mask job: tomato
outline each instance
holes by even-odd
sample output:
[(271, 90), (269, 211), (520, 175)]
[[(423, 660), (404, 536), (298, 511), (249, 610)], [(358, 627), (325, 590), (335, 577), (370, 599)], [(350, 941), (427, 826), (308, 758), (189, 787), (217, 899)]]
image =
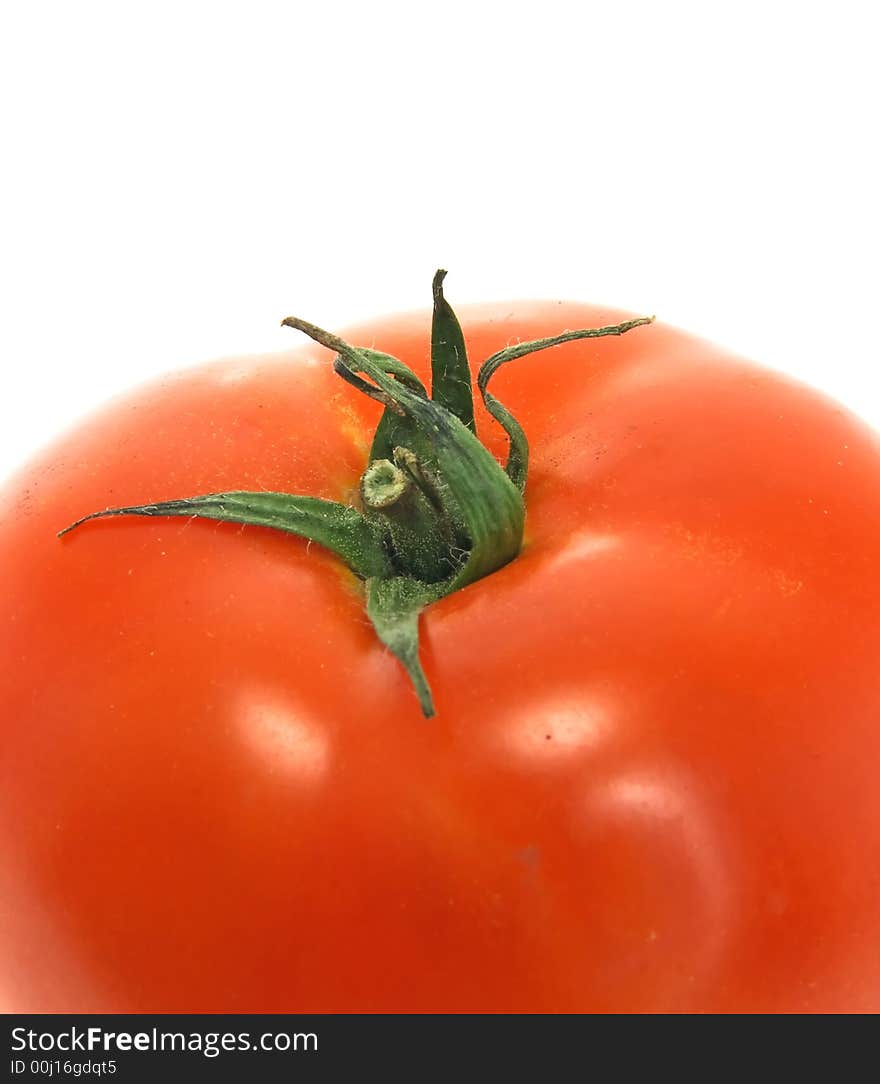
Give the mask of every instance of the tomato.
[[(23, 1011), (773, 1011), (880, 1011), (880, 576), (880, 447), (874, 432), (815, 392), (660, 323), (623, 337), (570, 342), (507, 366), (496, 384), (532, 443), (524, 548), (514, 561), (428, 607), (422, 619), (422, 658), (438, 713), (425, 721), (406, 675), (366, 621), (360, 581), (329, 551), (276, 530), (199, 519), (119, 518), (85, 524), (61, 540), (55, 533), (92, 510), (232, 490), (279, 491), (352, 501), (382, 407), (338, 380), (323, 347), (222, 362), (175, 375), (113, 403), (22, 471), (3, 495), (0, 711), (3, 729), (2, 941), (8, 1008)], [(466, 309), (461, 320), (473, 362), (518, 341), (615, 321), (621, 315), (582, 304), (541, 302)], [(361, 326), (345, 337), (399, 357), (427, 380), (430, 319), (421, 313)], [(505, 435), (478, 404), (477, 431), (499, 459), (505, 455)]]

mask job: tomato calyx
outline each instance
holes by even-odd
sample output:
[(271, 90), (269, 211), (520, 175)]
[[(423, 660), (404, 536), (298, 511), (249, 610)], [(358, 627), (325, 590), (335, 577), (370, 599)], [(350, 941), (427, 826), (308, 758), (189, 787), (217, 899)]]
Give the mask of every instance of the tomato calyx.
[(283, 493), (224, 492), (149, 504), (123, 506), (90, 513), (58, 533), (61, 537), (89, 520), (124, 515), (197, 517), (275, 528), (316, 542), (335, 553), (365, 584), (366, 610), (378, 636), (406, 668), (425, 717), (434, 715), (433, 698), (419, 658), (418, 616), (426, 606), (500, 569), (520, 553), (525, 517), (524, 493), (528, 469), (528, 442), (523, 429), (507, 408), (487, 388), (493, 376), (504, 364), (531, 353), (579, 339), (619, 335), (654, 320), (647, 316), (604, 327), (562, 332), (556, 336), (515, 345), (490, 356), (478, 371), (477, 386), (488, 413), (504, 428), (510, 442), (507, 460), (503, 468), (476, 436), (471, 373), (461, 326), (443, 294), (444, 271), (437, 271), (433, 281), (434, 303), (431, 342), (432, 394), (402, 361), (376, 350), (354, 347), (336, 335), (294, 316), (282, 321), (335, 353), (334, 369), (347, 383), (384, 406), (360, 487), (360, 509), (320, 498)]

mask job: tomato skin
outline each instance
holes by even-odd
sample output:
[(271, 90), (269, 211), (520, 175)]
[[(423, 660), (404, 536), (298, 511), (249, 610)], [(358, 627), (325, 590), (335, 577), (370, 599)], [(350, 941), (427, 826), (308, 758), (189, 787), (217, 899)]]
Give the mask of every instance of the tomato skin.
[[(13, 481), (3, 497), (0, 709), (3, 731), (0, 949), (8, 963), (6, 1007), (18, 1011), (535, 1011), (880, 1011), (880, 688), (876, 677), (880, 652), (880, 447), (874, 432), (816, 393), (661, 324), (619, 338), (572, 343), (507, 366), (495, 391), (523, 423), (532, 447), (526, 549), (512, 565), (431, 607), (423, 619), (423, 656), (439, 714), (426, 723), (404, 674), (371, 632), (354, 577), (321, 548), (268, 530), (201, 521), (117, 519), (87, 524), (61, 541), (54, 532), (93, 509), (233, 489), (285, 490), (345, 500), (356, 488), (379, 412), (333, 376), (326, 352), (310, 345), (293, 354), (223, 362), (174, 376), (115, 403), (48, 451)], [(621, 315), (581, 304), (521, 303), (460, 313), (473, 364), (512, 341), (613, 322)], [(351, 330), (346, 338), (393, 354), (427, 376), (430, 316), (421, 313)], [(480, 436), (501, 456), (503, 438), (479, 411)]]

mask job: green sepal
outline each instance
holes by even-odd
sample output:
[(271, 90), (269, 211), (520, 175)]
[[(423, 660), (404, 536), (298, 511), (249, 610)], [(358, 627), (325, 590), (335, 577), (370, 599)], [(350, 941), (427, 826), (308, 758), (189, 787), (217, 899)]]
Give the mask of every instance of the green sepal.
[(463, 332), (454, 311), (444, 297), (442, 285), (447, 272), (443, 270), (437, 270), (432, 285), (434, 302), (431, 339), (432, 399), (457, 417), (467, 429), (476, 434), (471, 376)]
[(511, 346), (489, 357), (479, 369), (477, 384), (487, 411), (503, 427), (509, 438), (509, 451), (505, 471), (520, 491), (524, 491), (528, 473), (529, 449), (527, 438), (520, 424), (505, 406), (488, 391), (488, 383), (500, 367), (509, 362), (530, 354), (572, 341), (623, 334), (630, 330), (653, 322), (654, 317), (641, 317), (617, 324), (596, 328), (566, 331), (558, 335)]
[(389, 579), (368, 579), (366, 586), (367, 613), (379, 638), (403, 665), (411, 681), (424, 716), (429, 719), (435, 712), (432, 694), (423, 670), (419, 655), (419, 616), (422, 609), (443, 595), (442, 585), (428, 585), (409, 577), (393, 577)]
[[(354, 371), (350, 365), (336, 365), (336, 372), (359, 390), (377, 399), (374, 388), (368, 382), (352, 378), (369, 371), (371, 366), (377, 366), (385, 373), (427, 399), (429, 395), (422, 382), (411, 369), (398, 359), (382, 352), (367, 348), (353, 348), (363, 358), (365, 365), (358, 371)], [(420, 442), (415, 431), (411, 419), (390, 404), (384, 395), (378, 400), (384, 403), (385, 409), (373, 438), (368, 461), (392, 458), (394, 448), (401, 445), (409, 447)]]
[(392, 571), (380, 527), (355, 509), (329, 500), (283, 493), (234, 491), (141, 505), (111, 508), (89, 514), (59, 532), (59, 538), (89, 520), (126, 515), (201, 518), (274, 528), (314, 541), (335, 553), (358, 575), (364, 578), (390, 576)]

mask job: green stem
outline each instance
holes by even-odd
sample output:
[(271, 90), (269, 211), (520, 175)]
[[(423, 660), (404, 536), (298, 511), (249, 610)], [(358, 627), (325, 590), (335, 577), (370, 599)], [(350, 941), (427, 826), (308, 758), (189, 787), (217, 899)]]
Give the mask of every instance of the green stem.
[(423, 583), (434, 583), (453, 575), (459, 562), (453, 558), (454, 528), (430, 488), (430, 484), (416, 457), (409, 449), (397, 448), (394, 453), (395, 461), (376, 460), (366, 469), (361, 484), (362, 501), (366, 510), (375, 513), (377, 518), (385, 527), (389, 539), (391, 561), (395, 568)]
[(372, 461), (361, 479), (361, 492), (364, 506), (374, 511), (382, 511), (396, 504), (412, 486), (412, 482), (406, 474), (392, 462), (386, 458)]
[(195, 517), (268, 527), (308, 538), (336, 553), (365, 583), (366, 609), (378, 636), (403, 664), (426, 717), (434, 713), (433, 699), (419, 659), (418, 625), (420, 612), (430, 604), (494, 572), (516, 557), (522, 544), (525, 510), (522, 496), (528, 473), (528, 440), (517, 419), (487, 388), (497, 369), (515, 359), (574, 340), (618, 335), (651, 322), (652, 318), (638, 318), (607, 327), (578, 330), (514, 346), (492, 355), (479, 369), (477, 385), (488, 412), (505, 429), (511, 446), (504, 470), (475, 435), (472, 382), (462, 330), (442, 291), (445, 271), (437, 271), (433, 283), (434, 308), (431, 341), (432, 399), (417, 376), (400, 360), (370, 348), (356, 348), (330, 332), (293, 316), (282, 321), (335, 353), (334, 370), (357, 391), (379, 402), (384, 409), (361, 482), (361, 510), (315, 497), (278, 493), (227, 492), (93, 511), (59, 533), (63, 536), (88, 521), (123, 515)]

